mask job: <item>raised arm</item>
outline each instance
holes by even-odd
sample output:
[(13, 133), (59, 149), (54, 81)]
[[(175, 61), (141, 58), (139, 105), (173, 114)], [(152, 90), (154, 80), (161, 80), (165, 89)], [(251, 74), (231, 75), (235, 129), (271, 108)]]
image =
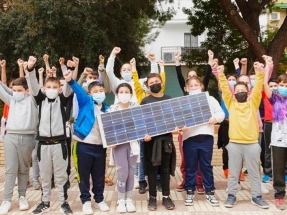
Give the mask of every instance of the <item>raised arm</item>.
[(218, 76), (219, 84), (220, 87), (222, 92), (222, 97), (225, 104), (227, 108), (228, 109), (229, 109), (233, 99), (233, 96), (229, 88), (229, 85), (227, 80), (224, 74), (224, 66), (222, 65), (217, 67)]
[(7, 85), (7, 77), (6, 64), (6, 60), (2, 60), (0, 61), (1, 67), (1, 81), (5, 84)]
[(30, 92), (34, 97), (38, 95), (41, 90), (40, 91), (40, 86), (36, 77), (35, 68), (35, 64), (37, 60), (35, 57), (31, 56), (30, 56), (27, 63), (27, 67), (28, 68), (24, 68), (25, 71), (27, 69), (28, 73), (26, 73), (26, 78), (29, 88)]
[(158, 66), (156, 60), (155, 54), (151, 52), (151, 53), (148, 54), (148, 58), (151, 64), (151, 73), (159, 73)]
[[(262, 90), (264, 74), (264, 65), (258, 62), (254, 62), (254, 67), (256, 76), (255, 79), (255, 85), (252, 91), (251, 99), (254, 104), (258, 109), (261, 101), (262, 95)], [(267, 95), (267, 94), (265, 95), (269, 98)]]
[(240, 60), (241, 66), (241, 71), (240, 75), (246, 75), (247, 73), (247, 58), (243, 58)]
[(185, 85), (185, 80), (182, 74), (181, 67), (180, 59), (181, 59), (179, 51), (176, 51), (175, 54), (175, 58), (176, 70), (178, 82), (183, 93), (184, 95), (185, 93), (185, 89), (184, 91)]
[(161, 92), (164, 92), (166, 87), (166, 78), (164, 66), (164, 61), (162, 60), (159, 61), (160, 70), (160, 74), (162, 81), (162, 87)]
[(203, 80), (204, 90), (207, 91), (210, 78), (212, 71), (212, 69), (211, 68), (214, 56), (214, 53), (210, 50), (208, 50), (208, 62), (205, 75), (204, 76)]
[(137, 101), (140, 102), (141, 102), (143, 98), (144, 98), (146, 94), (141, 85), (139, 79), (138, 74), (136, 68), (136, 63), (135, 58), (132, 58), (130, 61), (130, 62), (132, 69), (132, 74), (134, 83), (134, 87), (136, 95)]
[(77, 80), (79, 65), (79, 58), (78, 58), (74, 56), (73, 55), (72, 59), (75, 64), (75, 68), (73, 72), (73, 80)]
[(13, 94), (12, 95), (6, 92), (6, 91), (3, 87), (4, 84), (2, 82), (0, 82), (1, 83), (3, 84), (0, 84), (0, 100), (2, 100), (5, 104), (10, 105), (10, 102), (12, 98)]
[(24, 73), (24, 69), (23, 65), (24, 61), (23, 60), (19, 58), (17, 61), (17, 62), (19, 69), (19, 77), (24, 77), (25, 76)]
[(40, 89), (41, 88), (43, 88), (44, 84), (43, 77), (44, 69), (42, 66), (39, 70), (38, 68), (39, 80)]
[(49, 59), (49, 55), (48, 54), (44, 54), (43, 58), (44, 64), (45, 62), (45, 67), (46, 71), (50, 70)]
[(233, 61), (234, 66), (235, 70), (235, 74), (238, 76), (240, 76), (241, 71), (239, 65), (239, 58), (235, 58)]
[(13, 90), (10, 88), (5, 84), (1, 81), (0, 80), (0, 85), (8, 94), (12, 96), (13, 94)]

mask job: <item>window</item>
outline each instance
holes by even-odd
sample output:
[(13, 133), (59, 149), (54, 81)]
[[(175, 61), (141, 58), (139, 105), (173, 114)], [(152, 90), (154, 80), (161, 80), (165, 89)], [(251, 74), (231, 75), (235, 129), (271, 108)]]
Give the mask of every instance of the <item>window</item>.
[(187, 48), (192, 47), (198, 47), (198, 39), (197, 35), (195, 38), (191, 33), (184, 33), (184, 47), (189, 47)]

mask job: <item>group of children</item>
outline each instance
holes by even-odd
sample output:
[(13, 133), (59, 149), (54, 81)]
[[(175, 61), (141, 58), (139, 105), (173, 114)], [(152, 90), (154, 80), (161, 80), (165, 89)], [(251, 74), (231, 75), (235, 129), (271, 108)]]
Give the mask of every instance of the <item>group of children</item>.
[[(41, 203), (33, 210), (32, 214), (41, 214), (50, 211), (51, 188), (54, 180), (57, 186), (61, 212), (65, 214), (73, 213), (67, 201), (67, 191), (69, 187), (70, 158), (72, 154), (77, 175), (83, 214), (93, 214), (90, 190), (90, 177), (96, 206), (102, 211), (109, 211), (109, 207), (104, 200), (105, 173), (106, 169), (106, 150), (103, 146), (100, 130), (102, 114), (170, 99), (169, 95), (164, 94), (166, 84), (163, 61), (159, 61), (160, 73), (153, 53), (148, 56), (151, 63), (151, 72), (143, 79), (139, 79), (134, 58), (128, 63), (123, 64), (120, 72), (121, 78), (117, 78), (114, 73), (114, 62), (121, 49), (115, 46), (110, 55), (104, 70), (104, 57), (100, 56), (100, 65), (97, 71), (86, 67), (77, 83), (79, 60), (75, 57), (65, 63), (64, 58), (59, 59), (63, 76), (60, 81), (56, 76), (56, 67), (49, 68), (48, 55), (43, 56), (46, 67), (46, 79), (43, 78), (43, 69), (39, 69), (39, 80), (36, 76), (36, 58), (31, 55), (27, 61), (18, 62), (22, 77), (12, 81), (11, 89), (0, 81), (0, 98), (10, 110), (6, 115), (4, 140), (5, 166), (5, 178), (4, 197), (0, 210), (0, 214), (7, 214), (11, 207), (12, 193), (16, 178), (18, 178), (19, 210), (29, 210), (29, 203), (25, 198), (33, 149), (39, 164), (42, 194)], [(287, 123), (286, 119), (287, 75), (280, 75), (277, 81), (269, 81), (272, 70), (272, 58), (264, 56), (266, 66), (256, 61), (253, 66), (255, 73), (251, 82), (247, 75), (240, 76), (237, 81), (237, 75), (225, 77), (224, 66), (220, 66), (210, 50), (207, 69), (203, 82), (194, 71), (189, 71), (186, 82), (180, 69), (180, 53), (175, 53), (177, 77), (184, 95), (194, 95), (206, 91), (211, 73), (217, 77), (222, 100), (221, 105), (213, 96), (208, 96), (209, 107), (212, 115), (207, 124), (191, 127), (175, 127), (173, 132), (156, 136), (145, 135), (144, 140), (131, 142), (115, 146), (111, 150), (111, 159), (116, 165), (117, 179), (116, 183), (118, 196), (117, 211), (121, 213), (137, 211), (133, 201), (132, 191), (134, 187), (135, 173), (138, 164), (140, 193), (144, 193), (148, 183), (149, 188), (148, 209), (154, 212), (157, 208), (157, 186), (160, 181), (162, 193), (162, 205), (170, 211), (176, 206), (170, 196), (170, 177), (175, 175), (176, 160), (173, 134), (178, 134), (182, 161), (181, 168), (183, 175), (183, 182), (178, 186), (177, 191), (186, 191), (185, 205), (189, 206), (194, 204), (195, 191), (206, 194), (206, 201), (213, 206), (218, 206), (219, 202), (216, 198), (213, 172), (211, 163), (214, 138), (214, 124), (221, 123), (222, 134), (219, 140), (224, 139), (224, 149), (232, 159), (228, 159), (228, 196), (224, 204), (225, 207), (233, 207), (236, 202), (236, 195), (244, 161), (248, 172), (252, 195), (251, 203), (263, 208), (269, 207), (262, 197), (260, 170), (261, 137), (259, 108), (261, 101), (262, 93), (270, 103), (273, 118), (264, 120), (272, 123), (270, 141), (272, 156), (268, 155), (273, 164), (267, 172), (273, 171), (273, 178), (275, 193), (275, 204), (278, 209), (284, 210), (286, 156), (287, 140), (285, 134)], [(110, 107), (104, 103), (106, 95), (112, 91), (115, 95), (115, 102)], [(1, 61), (2, 75), (4, 68), (5, 61)], [(71, 153), (71, 136), (74, 141)], [(74, 120), (72, 127), (70, 118), (71, 114)], [(243, 64), (241, 71), (247, 65)], [(38, 142), (35, 148), (35, 138)], [(34, 182), (38, 182), (37, 175)], [(265, 143), (269, 137), (265, 137)]]

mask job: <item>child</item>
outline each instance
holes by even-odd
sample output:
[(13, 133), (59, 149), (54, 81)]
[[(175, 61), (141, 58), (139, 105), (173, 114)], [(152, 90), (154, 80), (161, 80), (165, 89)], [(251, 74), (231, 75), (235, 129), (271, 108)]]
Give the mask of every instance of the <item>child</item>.
[(227, 146), (228, 154), (230, 158), (228, 162), (229, 169), (228, 188), (228, 197), (224, 204), (225, 207), (233, 207), (236, 202), (236, 196), (238, 180), (243, 161), (245, 162), (248, 172), (251, 185), (252, 195), (252, 199), (251, 203), (265, 209), (269, 207), (267, 203), (262, 198), (260, 183), (260, 173), (259, 169), (260, 159), (260, 153), (261, 149), (259, 143), (258, 145), (259, 128), (257, 120), (257, 114), (260, 103), (263, 80), (263, 67), (264, 66), (255, 61), (254, 66), (256, 73), (256, 77), (255, 86), (249, 99), (248, 100), (249, 88), (244, 82), (238, 82), (234, 87), (235, 95), (234, 93), (235, 99), (229, 89), (229, 86), (226, 78), (224, 74), (224, 67), (220, 65), (217, 69), (219, 74), (219, 84), (222, 91), (223, 99), (229, 113), (229, 135), (230, 141)]
[(109, 107), (103, 103), (105, 98), (104, 85), (96, 81), (89, 84), (88, 88), (89, 96), (79, 84), (72, 79), (72, 72), (69, 71), (64, 74), (65, 79), (74, 91), (78, 98), (79, 110), (78, 120), (76, 122), (74, 126), (74, 139), (78, 142), (73, 145), (73, 155), (78, 175), (79, 187), (81, 193), (80, 197), (83, 205), (82, 210), (84, 214), (94, 214), (91, 206), (90, 183), (90, 175), (92, 179), (93, 186), (92, 190), (97, 205), (101, 211), (109, 211), (109, 207), (104, 201), (103, 195), (105, 182), (106, 148), (103, 148), (99, 129), (98, 120), (100, 118), (100, 114), (106, 112)]
[[(183, 133), (183, 150), (185, 162), (185, 170), (186, 174), (185, 189), (187, 191), (187, 195), (185, 201), (185, 205), (193, 205), (194, 199), (194, 192), (196, 188), (196, 177), (197, 173), (198, 165), (199, 164), (201, 172), (206, 193), (206, 201), (213, 206), (218, 206), (219, 204), (215, 197), (214, 192), (215, 189), (214, 184), (214, 180), (211, 163), (212, 158), (214, 137), (213, 138), (214, 130), (214, 124), (222, 122), (224, 118), (224, 113), (219, 104), (213, 97), (209, 96), (209, 102), (212, 116), (209, 120), (209, 124), (205, 125), (198, 126), (187, 131)], [(197, 94), (202, 92), (204, 87), (202, 81), (198, 77), (194, 76), (186, 80), (186, 85), (185, 90), (191, 95)]]
[(6, 127), (6, 133), (4, 139), (5, 170), (5, 177), (4, 196), (2, 204), (0, 208), (0, 214), (7, 214), (11, 207), (11, 201), (16, 177), (18, 177), (19, 207), (20, 211), (29, 209), (29, 205), (26, 198), (26, 191), (29, 178), (29, 170), (31, 162), (31, 155), (35, 145), (35, 134), (36, 134), (38, 118), (37, 113), (37, 106), (33, 97), (29, 95), (28, 85), (25, 78), (21, 77), (13, 81), (12, 84), (13, 95), (11, 95), (4, 89), (2, 81), (0, 88), (0, 99), (10, 107)]
[(283, 74), (278, 77), (278, 87), (277, 89), (278, 93), (271, 90), (271, 88), (268, 84), (268, 77), (264, 77), (264, 91), (272, 106), (273, 124), (272, 122), (271, 141), (270, 143), (271, 147), (271, 151), (273, 175), (273, 187), (275, 191), (274, 195), (276, 208), (280, 210), (285, 210), (286, 208), (284, 201), (285, 193), (285, 170), (287, 159), (287, 137), (286, 133), (287, 127), (286, 119), (287, 101), (287, 74)]
[[(118, 199), (117, 212), (121, 213), (130, 212), (135, 212), (136, 208), (132, 201), (132, 192), (134, 185), (134, 176), (135, 166), (137, 162), (139, 151), (139, 146), (137, 141), (128, 143), (118, 145), (113, 148), (113, 158), (115, 162), (117, 169), (117, 183)], [(110, 111), (115, 111), (138, 106), (137, 104), (131, 101), (133, 92), (131, 86), (127, 83), (120, 83), (117, 88), (115, 92), (119, 102), (111, 106)]]
[[(147, 134), (144, 140), (145, 144), (144, 165), (145, 172), (148, 177), (149, 190), (148, 209), (152, 211), (156, 210), (157, 206), (157, 192), (156, 188), (157, 180), (157, 175), (159, 172), (162, 188), (162, 197), (163, 195), (162, 204), (169, 210), (173, 210), (175, 206), (170, 196), (170, 175), (174, 176), (176, 155), (172, 134), (168, 133), (169, 134), (160, 135), (152, 138)], [(162, 87), (162, 80), (159, 74), (153, 73), (149, 73), (147, 77), (146, 85), (150, 91), (150, 95), (142, 100), (141, 105), (152, 103), (154, 102), (166, 100), (171, 98), (170, 96), (166, 95), (161, 91)], [(152, 158), (156, 157), (153, 148), (156, 148), (156, 146), (161, 146), (161, 149), (156, 149), (161, 152), (161, 159), (160, 163), (153, 164)], [(170, 150), (165, 150), (167, 146), (171, 146)]]
[(53, 173), (57, 185), (59, 198), (61, 206), (60, 211), (65, 214), (72, 214), (72, 211), (68, 203), (65, 199), (64, 192), (64, 186), (68, 179), (67, 171), (68, 161), (68, 152), (66, 140), (67, 139), (66, 130), (66, 124), (65, 107), (68, 100), (67, 98), (71, 93), (66, 82), (63, 88), (63, 94), (59, 94), (60, 88), (60, 82), (57, 78), (53, 77), (46, 79), (45, 84), (45, 95), (41, 90), (36, 78), (34, 66), (37, 60), (34, 56), (30, 56), (25, 68), (26, 74), (26, 78), (32, 94), (34, 97), (39, 108), (39, 122), (37, 136), (37, 140), (39, 140), (39, 144), (37, 153), (39, 161), (40, 174), (42, 182), (42, 201), (32, 213), (35, 214), (40, 214), (51, 211), (50, 210), (51, 180)]

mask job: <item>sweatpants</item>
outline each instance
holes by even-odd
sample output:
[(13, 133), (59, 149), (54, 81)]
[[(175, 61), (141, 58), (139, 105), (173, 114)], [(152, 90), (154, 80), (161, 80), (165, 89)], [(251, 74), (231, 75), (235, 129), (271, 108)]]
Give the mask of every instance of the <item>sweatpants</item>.
[(215, 187), (214, 188), (214, 183), (213, 168), (211, 164), (212, 157), (213, 151), (213, 144), (214, 140), (213, 136), (209, 135), (196, 135), (187, 139), (183, 141), (183, 148), (185, 163), (186, 179), (185, 186), (185, 190), (191, 190), (195, 191), (196, 187), (196, 177), (198, 170), (198, 164), (199, 164), (203, 180), (203, 184), (205, 188), (206, 192), (214, 191)]
[(279, 199), (284, 198), (286, 193), (285, 188), (285, 171), (287, 159), (287, 148), (283, 147), (271, 146), (272, 153), (272, 157), (273, 177), (273, 187), (275, 191), (274, 195), (275, 199)]
[[(78, 142), (74, 144), (73, 149), (73, 153), (74, 161), (78, 163), (75, 166), (77, 170), (80, 193), (80, 199), (83, 204), (88, 201), (91, 201), (90, 186), (90, 176), (92, 179), (92, 191), (94, 195), (95, 202), (98, 203), (102, 202), (104, 198), (103, 193), (104, 193), (105, 181), (106, 156), (106, 148), (103, 148), (103, 145), (88, 144), (86, 143)], [(75, 160), (75, 156), (77, 157)]]
[(38, 157), (39, 161), (40, 175), (42, 183), (42, 202), (50, 202), (52, 177), (54, 173), (54, 177), (57, 187), (59, 200), (61, 204), (65, 202), (64, 191), (64, 186), (68, 179), (67, 170), (68, 163), (67, 154), (67, 144), (64, 140), (59, 143), (49, 144), (41, 141), (40, 140), (38, 148)]
[(40, 176), (39, 163), (37, 155), (38, 144), (38, 140), (37, 142), (36, 140), (35, 147), (32, 152), (32, 160), (33, 176), (33, 181), (38, 181)]
[(119, 199), (131, 198), (132, 191), (134, 186), (134, 171), (138, 156), (131, 156), (131, 148), (129, 143), (125, 143), (125, 144), (118, 145), (114, 148), (113, 149), (113, 154), (117, 170), (117, 187), (118, 195)]
[(259, 169), (260, 163), (260, 156), (261, 148), (258, 143), (246, 144), (242, 144), (230, 142), (226, 147), (230, 158), (228, 162), (229, 169), (228, 186), (228, 194), (232, 194), (232, 195), (236, 196), (238, 183), (238, 179), (240, 175), (243, 161), (244, 161), (246, 166), (251, 187), (251, 193), (253, 197), (261, 196), (261, 186), (260, 167)]
[(4, 137), (4, 145), (5, 167), (5, 174), (4, 197), (3, 201), (11, 201), (13, 195), (13, 191), (15, 184), (16, 177), (18, 177), (18, 190), (19, 196), (25, 196), (26, 194), (27, 185), (29, 178), (29, 171), (31, 163), (31, 157), (35, 144), (35, 135), (29, 134), (15, 134), (7, 133)]

